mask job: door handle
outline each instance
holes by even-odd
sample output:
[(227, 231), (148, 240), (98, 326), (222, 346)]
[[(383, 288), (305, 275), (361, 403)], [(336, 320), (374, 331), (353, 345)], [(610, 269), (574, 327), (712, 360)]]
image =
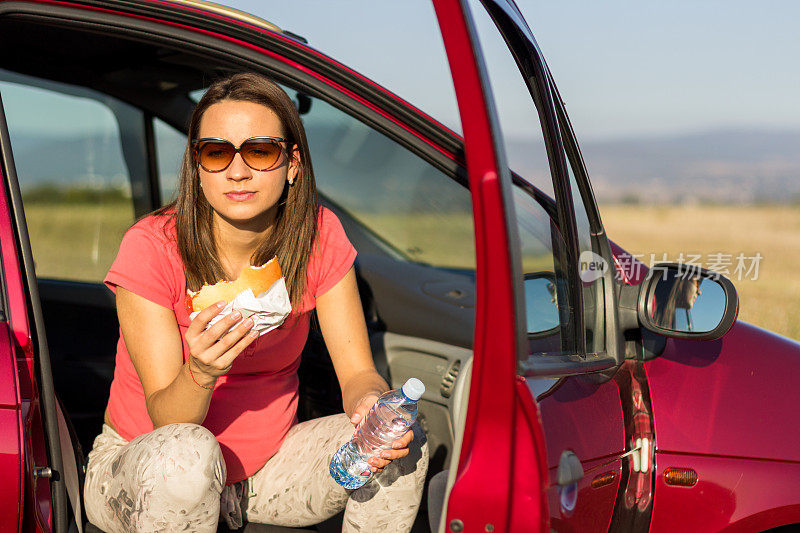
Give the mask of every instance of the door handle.
[(564, 450), (561, 455), (557, 472), (557, 484), (561, 487), (566, 487), (576, 483), (584, 477), (584, 470), (580, 461), (576, 454), (570, 450)]

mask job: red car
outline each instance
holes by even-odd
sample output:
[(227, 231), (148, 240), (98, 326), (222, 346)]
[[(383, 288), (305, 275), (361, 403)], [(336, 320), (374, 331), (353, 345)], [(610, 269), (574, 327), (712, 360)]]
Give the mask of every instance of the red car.
[[(512, 0), (432, 0), (449, 65), (464, 134), (456, 134), (395, 95), (308, 45), (305, 39), (257, 18), (197, 0), (4, 0), (0, 2), (0, 92), (5, 109), (0, 115), (0, 242), (2, 253), (0, 332), (0, 531), (87, 531), (80, 498), (85, 455), (101, 427), (119, 333), (113, 297), (100, 282), (128, 225), (168, 200), (176, 184), (172, 156), (183, 152), (187, 119), (199, 95), (215, 76), (239, 70), (258, 70), (282, 84), (297, 103), (307, 130), (322, 203), (336, 212), (358, 250), (357, 271), (377, 367), (394, 386), (415, 375), (427, 384), (419, 415), (431, 449), (430, 482), (414, 531), (759, 531), (800, 525), (800, 424), (795, 422), (800, 345), (736, 320), (738, 297), (730, 281), (709, 271), (666, 263), (648, 272), (606, 237), (577, 143), (556, 87), (528, 26)], [(512, 172), (490, 82), (492, 62), (478, 39), (478, 20), (494, 21), (490, 31), (519, 73), (518, 84), (530, 97), (532, 149), (542, 150), (546, 171), (543, 176)], [(301, 420), (341, 410), (340, 392), (320, 334), (312, 332), (301, 363)]]

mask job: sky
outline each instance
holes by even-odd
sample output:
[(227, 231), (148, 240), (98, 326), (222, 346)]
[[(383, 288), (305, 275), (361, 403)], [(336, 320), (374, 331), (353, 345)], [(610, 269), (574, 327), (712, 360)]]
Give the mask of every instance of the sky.
[[(800, 90), (800, 70), (794, 66), (800, 56), (800, 43), (795, 26), (800, 17), (800, 3), (788, 0), (746, 1), (739, 0), (673, 1), (591, 0), (518, 0), (518, 4), (532, 29), (552, 71), (579, 138), (598, 139), (665, 135), (730, 128), (800, 129), (800, 106), (795, 103)], [(274, 2), (261, 0), (228, 0), (222, 3), (259, 16), (309, 39), (310, 44), (381, 83), (448, 125), (457, 126), (457, 116), (442, 45), (428, 0), (304, 0)], [(526, 128), (523, 122), (507, 125), (507, 135), (524, 135)], [(502, 76), (492, 83), (499, 94), (504, 85)]]
[[(800, 57), (800, 42), (794, 27), (800, 18), (800, 3), (793, 0), (744, 1), (740, 0), (667, 1), (617, 0), (517, 0), (553, 73), (579, 140), (637, 139), (722, 130), (784, 130), (800, 132), (800, 69), (795, 67)], [(311, 45), (384, 85), (455, 130), (460, 131), (457, 108), (444, 49), (430, 0), (223, 0), (224, 4), (253, 14), (306, 37)], [(536, 118), (514, 63), (477, 0), (469, 0), (484, 46), (496, 99), (500, 104), (501, 125), (506, 138), (521, 140), (536, 136), (530, 122)], [(112, 117), (96, 117), (87, 112), (53, 124), (47, 115), (40, 118), (54, 128), (93, 127), (100, 122), (113, 129)], [(3, 96), (12, 115), (14, 99), (37, 97), (2, 83)], [(38, 131), (40, 125), (30, 123), (30, 129)]]

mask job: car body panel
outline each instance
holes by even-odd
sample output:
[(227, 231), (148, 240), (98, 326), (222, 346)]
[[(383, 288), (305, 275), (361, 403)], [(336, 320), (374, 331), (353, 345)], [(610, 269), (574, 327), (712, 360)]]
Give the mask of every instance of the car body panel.
[(15, 531), (20, 527), (22, 516), (21, 511), (25, 501), (25, 457), (23, 440), (22, 407), (22, 393), (29, 398), (31, 387), (20, 387), (20, 383), (27, 384), (33, 380), (32, 350), (25, 298), (16, 247), (16, 239), (10, 214), (10, 205), (6, 193), (6, 186), (0, 187), (0, 251), (2, 262), (2, 286), (5, 290), (5, 322), (0, 322), (0, 426), (3, 430), (0, 434), (0, 470), (3, 480), (0, 498), (0, 530)]
[(21, 492), (22, 484), (22, 456), (20, 452), (19, 425), (19, 411), (10, 409), (0, 409), (0, 426), (3, 430), (0, 434), (0, 470), (3, 474), (3, 482), (0, 486), (0, 531), (16, 531), (19, 526), (23, 501)]
[[(783, 462), (656, 452), (657, 475), (651, 533), (670, 533), (678, 531), (710, 532), (715, 531), (745, 532), (760, 531), (788, 524), (800, 523), (800, 504), (796, 495), (800, 492), (800, 464)], [(669, 467), (692, 468), (699, 474), (697, 484), (692, 487), (668, 486), (664, 480), (663, 473)]]
[[(545, 447), (545, 436), (541, 429), (541, 421), (535, 398), (525, 378), (518, 377), (516, 381), (516, 396), (517, 400), (514, 451), (511, 510), (508, 531), (520, 532), (531, 531), (548, 532), (546, 477), (541, 474), (547, 470), (545, 454), (541, 452)], [(536, 509), (542, 510), (537, 514)]]
[[(538, 400), (547, 446), (547, 457), (550, 479), (548, 490), (548, 507), (552, 526), (558, 531), (607, 531), (613, 512), (622, 466), (620, 458), (626, 449), (625, 431), (620, 391), (614, 380), (599, 379), (596, 375), (566, 377), (544, 397)], [(576, 503), (574, 510), (565, 510), (560, 503), (560, 489), (557, 483), (557, 471), (561, 455), (567, 449), (578, 457), (586, 474), (578, 483)], [(592, 482), (597, 474), (615, 471), (614, 483), (596, 488), (592, 488)]]
[(614, 457), (625, 452), (625, 437), (619, 389), (613, 380), (601, 380), (595, 375), (568, 377), (549, 394), (538, 401), (547, 440), (548, 468), (557, 468), (561, 452), (566, 449), (573, 451), (582, 462), (590, 462), (601, 458)]
[(33, 467), (38, 466), (48, 465), (48, 457), (43, 430), (43, 422), (41, 416), (40, 401), (37, 394), (37, 399), (33, 401), (27, 401), (23, 400), (20, 412), (23, 430), (23, 442), (25, 470), (24, 505), (25, 512), (20, 520), (21, 531), (28, 532), (46, 532), (53, 530), (53, 511), (51, 487), (46, 478), (38, 478), (33, 475)]
[(19, 393), (19, 388), (17, 382), (17, 374), (14, 345), (10, 336), (10, 329), (8, 323), (0, 321), (0, 409), (9, 409), (18, 410), (20, 402)]
[(800, 390), (797, 386), (797, 369), (800, 364), (800, 344), (743, 322), (737, 322), (724, 337), (716, 341), (668, 340), (661, 356), (645, 363), (649, 382), (656, 427), (657, 450), (662, 451), (800, 462), (800, 426), (797, 422), (797, 406), (800, 402)]
[(12, 531), (18, 528), (23, 502), (24, 456), (22, 452), (20, 405), (16, 375), (15, 351), (7, 322), (0, 322), (0, 429), (0, 471), (4, 480), (0, 485), (0, 531)]
[[(622, 477), (622, 460), (616, 457), (612, 457), (581, 462), (586, 473), (583, 479), (576, 485), (577, 495), (574, 511), (566, 511), (561, 504), (559, 491), (551, 488), (547, 492), (551, 529), (562, 533), (579, 533), (595, 531), (609, 531), (614, 509), (613, 503), (619, 490)], [(557, 486), (557, 468), (550, 467), (550, 487)], [(610, 482), (599, 482), (611, 478)]]
[[(6, 195), (5, 186), (0, 195), (0, 238), (3, 267), (4, 285), (6, 290), (7, 302), (6, 317), (17, 345), (21, 350), (21, 357), (33, 359), (31, 335), (31, 329), (28, 317), (24, 278), (18, 253), (16, 236), (14, 230), (14, 224), (11, 217), (11, 203)], [(0, 171), (0, 179), (3, 175)]]

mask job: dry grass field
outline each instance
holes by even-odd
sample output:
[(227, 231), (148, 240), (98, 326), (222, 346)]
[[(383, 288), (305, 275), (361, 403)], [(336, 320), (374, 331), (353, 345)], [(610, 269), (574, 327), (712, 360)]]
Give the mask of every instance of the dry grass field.
[(128, 204), (120, 203), (116, 205), (68, 204), (25, 204), (25, 211), (37, 275), (43, 277), (93, 282), (99, 282), (104, 278), (116, 255), (123, 234), (134, 221), (133, 208)]
[[(800, 265), (800, 207), (678, 206), (603, 205), (600, 209), (609, 237), (631, 253), (644, 254), (643, 261), (650, 264), (650, 254), (654, 254), (657, 262), (665, 252), (669, 260), (677, 260), (680, 254), (700, 254), (702, 266), (707, 266), (710, 254), (731, 254), (727, 273), (719, 269), (733, 281), (740, 295), (740, 319), (796, 339), (800, 339), (800, 274), (795, 266)], [(102, 280), (115, 256), (122, 235), (134, 220), (130, 205), (31, 204), (25, 205), (38, 276), (98, 282)], [(442, 266), (468, 268), (474, 267), (474, 251), (471, 220), (467, 217), (422, 215), (401, 223), (393, 216), (375, 215), (363, 221), (376, 229), (405, 253), (416, 260)], [(752, 279), (753, 273), (738, 278), (735, 271), (737, 254), (751, 258), (761, 253), (757, 279)], [(539, 257), (526, 253), (527, 263)], [(530, 264), (528, 270), (539, 270)]]
[[(736, 286), (740, 299), (739, 319), (795, 339), (800, 339), (800, 239), (800, 207), (784, 206), (676, 206), (600, 205), (600, 212), (609, 237), (632, 254), (645, 254), (643, 261), (650, 264), (650, 254), (656, 254), (656, 261), (660, 261), (663, 253), (667, 253), (669, 260), (676, 260), (680, 254), (701, 254), (702, 266), (706, 267), (711, 253), (731, 254), (732, 258), (726, 275)], [(747, 259), (761, 253), (757, 279), (752, 279), (753, 272), (739, 279), (736, 273), (736, 256), (741, 253)], [(746, 260), (746, 267), (751, 266), (754, 261)]]

